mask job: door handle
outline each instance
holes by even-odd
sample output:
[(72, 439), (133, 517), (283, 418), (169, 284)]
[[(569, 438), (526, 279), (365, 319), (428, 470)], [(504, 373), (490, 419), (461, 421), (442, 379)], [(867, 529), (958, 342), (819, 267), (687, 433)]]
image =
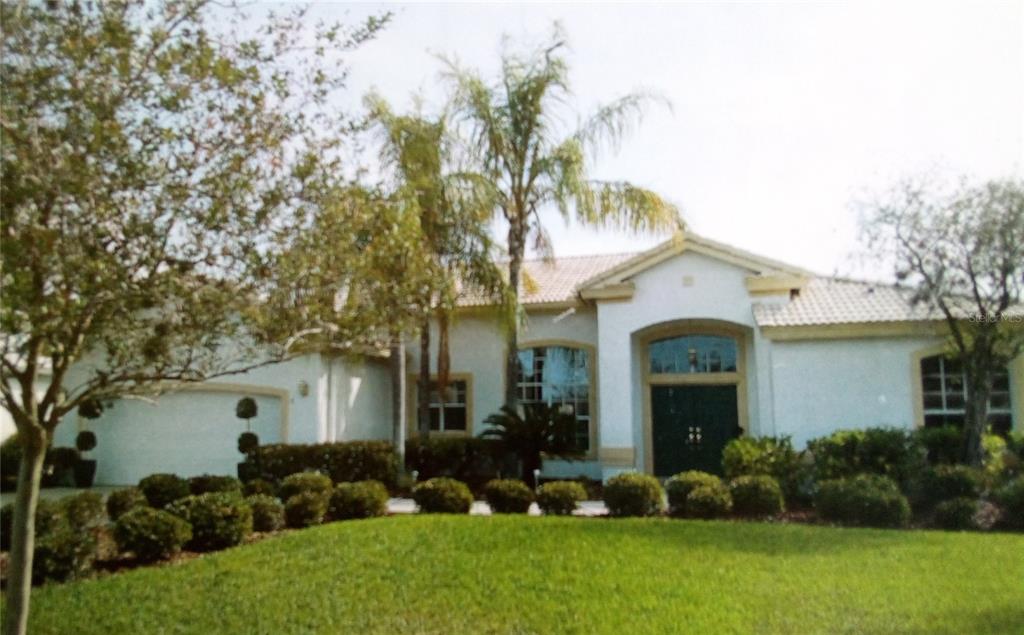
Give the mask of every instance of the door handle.
[(688, 433), (687, 440), (688, 444), (693, 445), (700, 445), (702, 441), (702, 430), (701, 426), (688, 426)]

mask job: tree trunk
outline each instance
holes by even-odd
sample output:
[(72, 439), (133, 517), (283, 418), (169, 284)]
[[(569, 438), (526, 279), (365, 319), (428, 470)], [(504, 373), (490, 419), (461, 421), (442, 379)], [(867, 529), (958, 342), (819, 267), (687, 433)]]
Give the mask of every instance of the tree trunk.
[(19, 438), (22, 444), (22, 455), (19, 467), (16, 497), (14, 507), (10, 558), (3, 631), (5, 635), (22, 635), (27, 632), (35, 536), (35, 518), (47, 442), (45, 433), (40, 429), (29, 435), (19, 429)]
[(392, 413), (393, 441), (398, 458), (400, 469), (404, 470), (405, 448), (406, 396), (406, 379), (405, 350), (404, 343), (400, 335), (395, 335), (390, 351), (392, 394)]
[[(517, 385), (519, 372), (518, 339), (518, 315), (515, 315), (508, 331), (505, 372), (505, 405), (514, 410), (518, 408), (518, 394)], [(519, 303), (518, 291), (520, 286), (521, 269), (525, 246), (523, 232), (518, 230), (513, 223), (509, 229), (508, 237), (509, 261), (509, 278), (510, 292), (517, 314)]]
[(966, 464), (976, 467), (982, 467), (984, 456), (983, 438), (988, 424), (988, 407), (992, 386), (992, 373), (988, 364), (982, 363), (967, 371), (967, 401), (965, 405), (965, 442), (963, 454), (963, 459)]
[(420, 338), (420, 356), (419, 373), (417, 383), (417, 431), (421, 439), (428, 439), (430, 432), (430, 415), (429, 411), (430, 397), (430, 322), (429, 317), (424, 319), (421, 329)]

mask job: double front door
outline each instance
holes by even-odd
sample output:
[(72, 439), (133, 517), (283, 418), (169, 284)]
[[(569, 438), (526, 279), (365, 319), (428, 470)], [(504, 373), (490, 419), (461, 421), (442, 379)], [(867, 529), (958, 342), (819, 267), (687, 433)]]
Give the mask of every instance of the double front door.
[(737, 387), (733, 385), (651, 385), (651, 407), (654, 474), (662, 478), (687, 470), (698, 470), (718, 474), (722, 472), (722, 450), (729, 441), (739, 435), (737, 400)]

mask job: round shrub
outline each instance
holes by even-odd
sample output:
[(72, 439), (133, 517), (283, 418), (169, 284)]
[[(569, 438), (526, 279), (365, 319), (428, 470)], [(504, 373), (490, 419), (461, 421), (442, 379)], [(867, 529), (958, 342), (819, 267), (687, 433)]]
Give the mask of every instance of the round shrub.
[(633, 472), (626, 472), (615, 476), (608, 480), (604, 487), (604, 500), (610, 515), (614, 517), (637, 516), (650, 516), (659, 514), (663, 509), (663, 491), (660, 484), (656, 478), (650, 475)]
[(329, 499), (328, 517), (332, 520), (360, 519), (386, 515), (387, 510), (388, 492), (385, 486), (377, 481), (370, 480), (350, 483), (341, 483), (336, 486)]
[(535, 497), (533, 491), (522, 481), (515, 479), (495, 479), (490, 481), (485, 485), (484, 492), (485, 498), (493, 513), (527, 513)]
[(554, 481), (542, 485), (538, 488), (537, 497), (538, 506), (545, 515), (571, 515), (576, 508), (578, 503), (586, 499), (586, 491), (582, 484), (576, 481)]
[[(63, 515), (59, 505), (52, 501), (40, 498), (37, 503), (35, 522), (35, 530), (37, 538), (55, 529), (63, 520)], [(3, 505), (0, 509), (0, 550), (8, 551), (10, 549), (13, 525), (14, 502)]]
[(75, 442), (76, 449), (82, 452), (88, 452), (94, 449), (97, 444), (97, 439), (95, 434), (92, 431), (84, 430), (77, 434)]
[(935, 508), (934, 521), (936, 527), (949, 530), (969, 530), (977, 528), (975, 524), (975, 516), (978, 510), (978, 503), (976, 499), (963, 497), (957, 497), (939, 503)]
[(150, 506), (158, 509), (162, 509), (171, 503), (189, 495), (189, 486), (188, 481), (173, 474), (166, 474), (162, 473), (148, 476), (139, 481), (138, 487), (146, 498)]
[(285, 501), (284, 512), (286, 525), (291, 528), (303, 528), (322, 523), (328, 507), (328, 497), (321, 493), (310, 491), (305, 491), (294, 495)]
[(188, 522), (169, 512), (140, 506), (130, 510), (120, 516), (114, 525), (114, 536), (120, 550), (132, 552), (139, 561), (150, 562), (170, 557), (180, 552), (182, 546), (192, 538), (192, 529)]
[(130, 487), (114, 491), (109, 494), (106, 503), (107, 514), (112, 521), (116, 521), (126, 513), (137, 507), (144, 507), (148, 505), (146, 498), (138, 488), (134, 487)]
[(275, 497), (263, 494), (257, 494), (247, 498), (246, 501), (252, 510), (253, 526), (254, 531), (263, 532), (275, 531), (284, 526), (284, 505)]
[(994, 495), (995, 501), (1001, 506), (1003, 514), (1003, 522), (1011, 528), (1024, 529), (1024, 475), (1010, 481), (996, 491)]
[(276, 487), (271, 483), (263, 479), (253, 479), (244, 484), (243, 492), (247, 496), (261, 495), (276, 496)]
[(38, 584), (48, 580), (65, 581), (78, 578), (90, 571), (97, 554), (97, 543), (93, 532), (85, 531), (71, 526), (70, 522), (60, 522), (56, 528), (38, 537), (35, 544), (32, 572), (33, 581)]
[(445, 477), (435, 477), (416, 485), (413, 489), (413, 498), (422, 512), (431, 513), (453, 513), (464, 514), (469, 512), (473, 501), (473, 497), (467, 485), (457, 480)]
[(192, 526), (192, 538), (186, 545), (191, 549), (197, 551), (210, 551), (222, 549), (240, 544), (253, 531), (253, 517), (251, 508), (239, 495), (231, 493), (215, 492), (194, 496), (188, 496), (169, 505), (167, 510), (187, 521)]
[(822, 482), (815, 497), (814, 504), (819, 516), (824, 520), (841, 524), (876, 527), (902, 527), (908, 523), (910, 516), (910, 508), (907, 499), (901, 494), (897, 485), (892, 479), (878, 475), (862, 474), (850, 478), (829, 480)]
[(310, 492), (318, 494), (326, 498), (330, 495), (333, 485), (331, 479), (326, 475), (316, 472), (303, 472), (301, 473), (291, 474), (284, 479), (279, 490), (278, 494), (282, 501), (287, 501), (294, 496), (301, 493)]
[(924, 471), (917, 487), (915, 505), (927, 509), (932, 508), (939, 503), (957, 498), (977, 499), (982, 491), (983, 475), (979, 470), (963, 465), (942, 464)]
[(91, 491), (83, 491), (60, 500), (60, 505), (62, 512), (72, 528), (84, 531), (97, 527), (105, 523), (107, 519), (105, 507), (102, 495)]
[(205, 475), (196, 476), (189, 478), (189, 490), (192, 495), (199, 495), (207, 493), (216, 492), (241, 493), (242, 489), (242, 484), (240, 480), (231, 476), (203, 474)]
[(772, 516), (781, 513), (784, 508), (784, 499), (781, 487), (776, 479), (770, 476), (762, 475), (739, 476), (730, 482), (729, 487), (734, 511), (740, 515), (753, 517)]
[(686, 515), (691, 518), (712, 519), (728, 515), (732, 508), (733, 502), (728, 488), (722, 484), (717, 485), (707, 485), (698, 487), (691, 491), (687, 497), (686, 506)]
[(692, 470), (679, 473), (671, 477), (666, 481), (665, 486), (668, 500), (669, 512), (672, 516), (681, 517), (686, 516), (686, 501), (689, 494), (698, 487), (706, 486), (715, 487), (723, 485), (721, 480), (718, 476), (700, 471)]
[(239, 435), (237, 443), (237, 448), (240, 453), (247, 455), (255, 453), (259, 446), (259, 438), (255, 433), (249, 432), (245, 432)]

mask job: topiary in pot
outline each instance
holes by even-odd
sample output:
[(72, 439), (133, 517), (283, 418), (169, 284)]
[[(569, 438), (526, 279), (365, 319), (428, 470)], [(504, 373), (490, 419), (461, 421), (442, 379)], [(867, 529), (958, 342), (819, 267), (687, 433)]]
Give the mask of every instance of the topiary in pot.
[(88, 488), (92, 486), (94, 481), (97, 467), (96, 460), (82, 458), (81, 453), (85, 453), (89, 452), (95, 448), (97, 444), (96, 436), (92, 431), (84, 430), (79, 432), (76, 438), (76, 447), (80, 454), (74, 466), (74, 478), (76, 487), (83, 488)]
[(542, 485), (538, 488), (537, 499), (538, 506), (545, 515), (571, 515), (577, 507), (578, 503), (586, 499), (587, 494), (583, 485), (576, 481), (554, 481)]
[(484, 492), (485, 498), (493, 513), (527, 513), (535, 497), (533, 492), (524, 482), (514, 479), (495, 479), (490, 481), (485, 485)]
[(464, 514), (469, 512), (473, 501), (473, 497), (468, 487), (462, 482), (446, 477), (436, 477), (416, 485), (413, 489), (413, 498), (422, 512), (431, 513), (445, 513)]
[(239, 452), (245, 456), (245, 460), (237, 464), (237, 473), (238, 477), (241, 481), (246, 482), (260, 477), (262, 469), (260, 464), (259, 441), (259, 436), (249, 430), (239, 435), (237, 446)]
[(664, 508), (662, 487), (656, 478), (650, 475), (633, 472), (627, 472), (615, 476), (608, 480), (604, 487), (604, 500), (610, 515), (614, 517), (637, 516), (651, 516), (660, 514)]

